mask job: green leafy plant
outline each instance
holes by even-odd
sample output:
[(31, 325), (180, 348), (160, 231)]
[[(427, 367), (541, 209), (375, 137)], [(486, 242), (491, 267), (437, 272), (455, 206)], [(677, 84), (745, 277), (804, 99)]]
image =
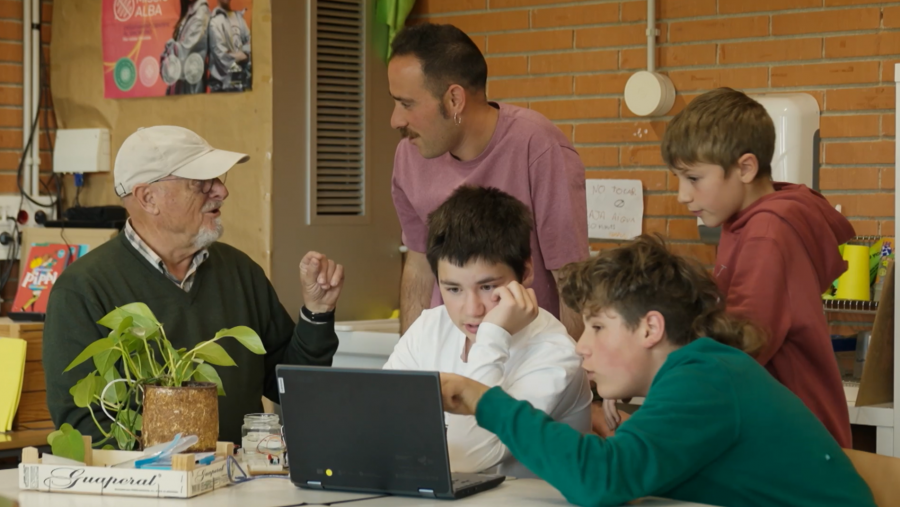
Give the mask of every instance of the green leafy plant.
[[(97, 322), (110, 329), (109, 335), (90, 344), (63, 371), (68, 371), (89, 360), (93, 360), (95, 369), (69, 389), (76, 406), (88, 409), (92, 418), (104, 437), (96, 446), (100, 446), (111, 440), (115, 441), (119, 449), (132, 450), (139, 444), (142, 424), (142, 386), (150, 384), (166, 387), (179, 387), (188, 380), (216, 383), (220, 397), (225, 395), (221, 379), (213, 366), (235, 366), (236, 364), (223, 347), (216, 342), (227, 337), (233, 337), (254, 354), (265, 354), (265, 349), (259, 336), (249, 327), (241, 326), (220, 330), (212, 339), (198, 343), (193, 349), (176, 349), (167, 338), (163, 326), (144, 303), (133, 303), (115, 309)], [(80, 443), (80, 433), (69, 425), (65, 424), (47, 440), (56, 455), (59, 447), (60, 456), (79, 459), (68, 453), (74, 442), (76, 433)], [(97, 418), (96, 407), (114, 420), (107, 430)]]
[(72, 459), (83, 462), (84, 460), (84, 446), (81, 433), (76, 430), (68, 423), (64, 423), (59, 430), (53, 432), (48, 435), (47, 440), (53, 455)]

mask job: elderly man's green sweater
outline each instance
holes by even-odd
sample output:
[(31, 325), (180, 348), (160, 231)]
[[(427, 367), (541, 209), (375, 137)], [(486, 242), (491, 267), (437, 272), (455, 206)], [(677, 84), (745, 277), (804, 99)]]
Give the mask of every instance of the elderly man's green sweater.
[[(96, 441), (100, 435), (87, 409), (75, 407), (69, 389), (94, 368), (91, 360), (68, 372), (62, 372), (74, 358), (92, 342), (108, 335), (109, 330), (95, 323), (116, 307), (135, 302), (145, 302), (164, 326), (168, 338), (176, 348), (191, 348), (200, 342), (211, 338), (221, 329), (241, 325), (255, 329), (267, 350), (265, 355), (253, 354), (231, 337), (219, 341), (238, 365), (230, 367), (215, 367), (222, 380), (226, 395), (219, 398), (220, 439), (240, 443), (243, 415), (262, 411), (261, 395), (278, 402), (275, 365), (286, 364), (330, 366), (338, 344), (333, 324), (312, 324), (301, 319), (296, 326), (280, 302), (262, 268), (241, 251), (225, 244), (215, 243), (209, 247), (210, 257), (199, 267), (191, 291), (185, 292), (152, 265), (121, 234), (67, 267), (53, 287), (49, 301), (43, 340), (43, 361), (46, 377), (48, 405), (56, 427), (67, 421), (83, 433), (93, 435)], [(109, 421), (98, 411), (97, 416), (106, 427)]]

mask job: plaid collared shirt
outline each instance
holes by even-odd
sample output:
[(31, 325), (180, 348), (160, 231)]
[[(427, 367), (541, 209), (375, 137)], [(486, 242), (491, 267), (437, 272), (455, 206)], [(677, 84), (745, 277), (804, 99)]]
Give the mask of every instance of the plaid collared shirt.
[(134, 248), (143, 255), (148, 262), (155, 267), (180, 288), (186, 292), (190, 291), (198, 268), (209, 256), (209, 252), (205, 248), (195, 254), (190, 265), (184, 280), (179, 280), (168, 271), (163, 260), (142, 240), (133, 228), (129, 218), (124, 229), (124, 234)]

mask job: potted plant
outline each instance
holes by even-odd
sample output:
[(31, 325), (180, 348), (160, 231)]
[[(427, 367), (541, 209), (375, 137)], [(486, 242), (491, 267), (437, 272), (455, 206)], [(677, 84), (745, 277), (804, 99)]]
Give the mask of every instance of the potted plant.
[[(97, 322), (111, 330), (108, 336), (91, 343), (66, 367), (66, 372), (90, 359), (96, 368), (69, 390), (77, 407), (87, 408), (104, 437), (96, 446), (103, 445), (112, 438), (122, 450), (132, 450), (139, 446), (147, 447), (171, 440), (177, 433), (196, 434), (201, 439), (190, 451), (214, 450), (218, 435), (218, 395), (225, 395), (221, 380), (213, 366), (234, 366), (235, 362), (217, 341), (232, 336), (254, 354), (265, 354), (265, 349), (257, 333), (248, 327), (240, 326), (219, 331), (212, 339), (201, 342), (190, 350), (184, 348), (176, 349), (167, 338), (163, 326), (144, 303), (132, 303), (112, 311)], [(98, 419), (96, 408), (114, 422), (107, 431)]]

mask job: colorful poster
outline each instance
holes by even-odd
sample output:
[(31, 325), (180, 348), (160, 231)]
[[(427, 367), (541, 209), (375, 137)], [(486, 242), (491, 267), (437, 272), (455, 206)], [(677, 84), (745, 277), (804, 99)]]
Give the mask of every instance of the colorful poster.
[(102, 23), (104, 70), (104, 97), (109, 98), (127, 98), (206, 93), (249, 91), (252, 86), (251, 30), (252, 0), (103, 0)]

